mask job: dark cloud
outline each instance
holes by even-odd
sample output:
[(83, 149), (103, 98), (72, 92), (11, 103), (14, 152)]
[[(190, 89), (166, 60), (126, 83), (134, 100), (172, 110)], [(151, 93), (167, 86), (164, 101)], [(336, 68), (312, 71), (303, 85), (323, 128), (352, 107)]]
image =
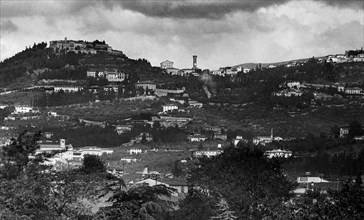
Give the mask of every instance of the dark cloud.
[[(124, 0), (120, 1), (104, 0), (105, 6), (111, 7), (117, 4), (122, 6), (123, 8), (141, 13), (147, 16), (158, 17), (181, 18), (199, 18), (218, 19), (228, 14), (239, 11), (252, 12), (264, 7), (283, 4), (290, 1), (307, 1), (305, 0)], [(363, 9), (364, 5), (363, 0), (311, 0), (313, 1), (322, 2), (331, 6)]]
[(362, 0), (317, 0), (315, 1), (319, 1), (323, 2), (328, 5), (339, 7), (347, 7), (362, 10), (364, 10), (364, 1)]
[(7, 21), (1, 22), (1, 23), (0, 27), (1, 33), (10, 33), (18, 30), (18, 28), (12, 21), (8, 20)]
[[(227, 14), (238, 11), (254, 11), (262, 7), (265, 7), (277, 4), (281, 4), (286, 2), (289, 0), (260, 0), (256, 1), (248, 0), (136, 0), (131, 1), (125, 0), (127, 1), (120, 1), (119, 3), (123, 8), (139, 12), (145, 15), (155, 17), (162, 17), (185, 18), (201, 18), (218, 19), (222, 17)], [(113, 4), (117, 2), (111, 1), (105, 1), (106, 4)]]

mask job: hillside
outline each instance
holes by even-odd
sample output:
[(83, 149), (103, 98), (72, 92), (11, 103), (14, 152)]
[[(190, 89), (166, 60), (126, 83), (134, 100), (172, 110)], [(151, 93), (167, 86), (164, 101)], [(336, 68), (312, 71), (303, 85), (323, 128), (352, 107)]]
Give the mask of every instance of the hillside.
[[(135, 60), (129, 58), (120, 51), (114, 52), (114, 50), (111, 53), (101, 49), (98, 50), (94, 49), (91, 51), (97, 51), (92, 53), (74, 50), (66, 51), (57, 51), (50, 47), (44, 41), (26, 49), (7, 59), (0, 63), (0, 88), (7, 89), (17, 89), (26, 87), (36, 85), (38, 80), (45, 79), (60, 79), (75, 80), (86, 79), (86, 71), (90, 69), (97, 69), (114, 68), (122, 72), (129, 74), (135, 80), (158, 80), (163, 81), (163, 73), (161, 69), (157, 67), (152, 67), (150, 63), (144, 59), (139, 59)], [(100, 46), (105, 45), (98, 41), (94, 41), (95, 48), (97, 48), (97, 42), (101, 44)]]

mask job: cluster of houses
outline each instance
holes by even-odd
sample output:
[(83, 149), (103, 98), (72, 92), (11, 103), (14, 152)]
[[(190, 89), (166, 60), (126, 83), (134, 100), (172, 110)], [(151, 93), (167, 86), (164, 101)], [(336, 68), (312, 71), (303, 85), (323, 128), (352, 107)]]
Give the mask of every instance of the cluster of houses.
[(335, 89), (338, 95), (342, 94), (347, 95), (354, 95), (363, 96), (364, 94), (364, 90), (361, 88), (357, 86), (346, 86), (338, 83), (332, 84), (322, 84), (306, 83), (302, 83), (298, 81), (287, 81), (278, 86), (281, 90), (272, 93), (272, 96), (281, 97), (298, 97), (302, 96), (305, 92), (312, 92), (316, 100), (317, 99), (324, 99), (331, 98), (331, 96), (327, 94), (323, 90), (331, 88), (331, 89)]
[(123, 54), (122, 51), (114, 50), (113, 50), (111, 46), (110, 46), (104, 42), (97, 41), (91, 42), (87, 42), (80, 40), (69, 40), (66, 38), (63, 40), (50, 41), (49, 48), (50, 48), (54, 51), (52, 52), (59, 54), (59, 53), (68, 52), (82, 53), (91, 54), (97, 54), (97, 52), (101, 51), (111, 53), (109, 54), (119, 55)]
[(108, 80), (110, 82), (123, 82), (128, 76), (129, 75), (115, 68), (103, 68), (101, 69), (91, 69), (87, 71), (87, 77), (98, 78), (104, 78)]
[(173, 62), (168, 60), (166, 60), (160, 63), (160, 67), (167, 73), (171, 75), (183, 76), (187, 76), (191, 75), (195, 76), (199, 76), (199, 74), (197, 72), (198, 68), (197, 67), (197, 57), (195, 54), (193, 57), (193, 64), (192, 68), (179, 69), (174, 67), (173, 66)]
[(106, 148), (100, 148), (93, 146), (85, 147), (74, 149), (71, 144), (66, 144), (66, 139), (61, 139), (56, 143), (48, 141), (41, 141), (37, 144), (39, 144), (39, 148), (35, 154), (46, 153), (57, 153), (56, 155), (44, 162), (47, 165), (54, 165), (57, 163), (61, 163), (73, 166), (80, 166), (85, 155), (95, 155), (100, 156), (104, 154), (112, 154), (114, 150)]

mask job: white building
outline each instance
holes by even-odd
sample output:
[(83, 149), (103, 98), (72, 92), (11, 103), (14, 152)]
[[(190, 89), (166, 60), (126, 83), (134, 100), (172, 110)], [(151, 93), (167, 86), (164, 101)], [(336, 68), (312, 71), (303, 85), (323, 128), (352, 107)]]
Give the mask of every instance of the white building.
[(137, 148), (133, 148), (128, 150), (129, 154), (141, 154), (143, 152), (142, 149)]
[(300, 89), (301, 84), (299, 83), (301, 82), (295, 81), (289, 81), (286, 83), (287, 87), (288, 87), (292, 89)]
[(177, 105), (169, 104), (168, 105), (164, 105), (162, 106), (163, 110), (163, 112), (166, 112), (176, 110), (178, 109), (178, 106)]
[(66, 93), (72, 93), (81, 91), (83, 88), (79, 86), (54, 86), (54, 92), (58, 92), (62, 91)]
[(106, 75), (106, 79), (110, 82), (123, 82), (125, 80), (126, 76), (126, 74), (121, 72), (107, 72)]
[(16, 105), (14, 106), (15, 108), (14, 113), (18, 114), (27, 113), (35, 113), (40, 111), (36, 109), (35, 110), (32, 106), (24, 105)]
[(205, 156), (207, 157), (211, 157), (216, 156), (222, 153), (224, 151), (220, 150), (194, 150), (196, 151), (192, 151), (192, 156), (198, 158)]
[(93, 155), (100, 156), (104, 154), (112, 154), (113, 152), (113, 150), (112, 149), (104, 148), (99, 148), (95, 146), (87, 146), (89, 147), (84, 147), (77, 150), (79, 152), (80, 152), (82, 157), (84, 157), (84, 155)]
[(189, 137), (188, 135), (188, 140), (191, 142), (198, 142), (207, 140), (207, 137), (203, 135), (190, 135)]
[(173, 62), (168, 60), (164, 61), (160, 63), (162, 69), (174, 68), (173, 67)]
[(273, 150), (269, 150), (264, 152), (264, 155), (268, 158), (270, 159), (276, 157), (284, 158), (288, 158), (292, 156), (292, 151), (283, 150), (279, 149), (275, 149)]
[(96, 75), (96, 72), (98, 71), (94, 70), (88, 70), (87, 73), (87, 77), (94, 77), (95, 79)]
[(52, 153), (59, 152), (63, 151), (63, 152), (56, 155), (59, 158), (66, 160), (72, 160), (73, 158), (73, 146), (70, 144), (66, 145), (65, 139), (60, 139), (59, 143), (58, 144), (50, 143), (41, 143), (39, 144), (39, 148), (35, 153), (35, 154), (44, 153)]
[(318, 177), (298, 177), (297, 179), (297, 183), (320, 183), (329, 182), (329, 181), (322, 179), (324, 178)]
[(362, 91), (362, 89), (358, 87), (353, 87), (351, 88), (346, 88), (344, 92), (347, 94), (354, 95), (360, 95)]

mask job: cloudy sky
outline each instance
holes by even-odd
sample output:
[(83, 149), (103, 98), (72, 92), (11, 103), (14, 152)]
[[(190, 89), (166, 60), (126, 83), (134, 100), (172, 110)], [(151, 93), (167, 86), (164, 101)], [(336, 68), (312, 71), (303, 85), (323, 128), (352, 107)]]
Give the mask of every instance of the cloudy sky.
[(358, 49), (364, 45), (364, 1), (360, 0), (118, 0), (6, 0), (0, 0), (0, 17), (1, 27), (0, 38), (1, 42), (0, 59), (3, 60), (22, 50), (27, 46), (44, 41), (57, 40), (66, 38), (71, 39), (92, 41), (96, 39), (105, 41), (115, 49), (122, 50), (129, 58), (145, 58), (156, 66), (162, 61), (167, 59), (173, 61), (176, 68), (187, 68), (192, 67), (192, 55), (198, 55), (198, 67), (213, 69), (220, 67), (239, 64), (247, 62), (273, 62), (308, 57), (342, 53), (348, 49)]

